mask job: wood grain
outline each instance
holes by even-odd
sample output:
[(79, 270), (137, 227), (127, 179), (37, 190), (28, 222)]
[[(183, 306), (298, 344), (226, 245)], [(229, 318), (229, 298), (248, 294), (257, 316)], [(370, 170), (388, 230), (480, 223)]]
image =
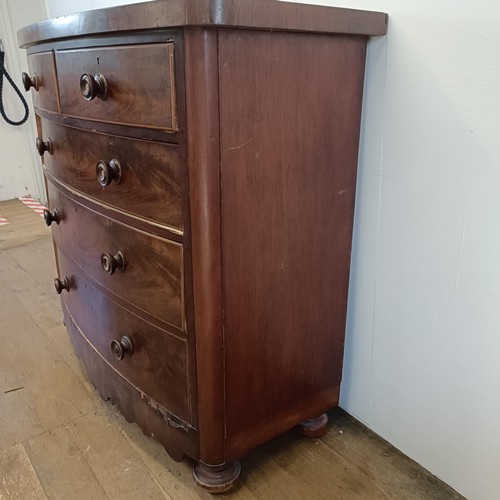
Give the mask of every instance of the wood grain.
[(188, 140), (188, 162), (190, 199), (193, 287), (197, 377), (198, 385), (198, 418), (200, 433), (200, 458), (206, 464), (217, 465), (225, 463), (224, 398), (223, 336), (221, 293), (220, 205), (218, 91), (217, 58), (217, 32), (200, 29), (190, 29), (185, 31), (187, 124), (189, 129)]
[[(69, 116), (140, 127), (163, 129), (173, 131), (177, 130), (175, 98), (174, 52), (173, 43), (144, 45), (57, 51), (56, 56), (62, 113)], [(92, 75), (99, 73), (104, 75), (108, 83), (108, 98), (103, 101), (97, 98), (92, 101), (86, 101), (81, 94), (79, 84), (81, 75), (85, 73)]]
[[(61, 216), (61, 223), (52, 225), (53, 236), (58, 246), (68, 255), (78, 262), (79, 266), (96, 281), (112, 293), (163, 321), (180, 329), (184, 330), (183, 280), (182, 245), (165, 240), (124, 225), (94, 212), (57, 190), (53, 185), (49, 183), (48, 188), (50, 210), (57, 208)], [(107, 252), (113, 255), (120, 250), (125, 258), (125, 270), (109, 276), (102, 270), (101, 259), (102, 253)]]
[[(39, 260), (37, 269), (29, 267), (37, 259), (32, 246), (31, 251), (24, 254), (19, 247), (12, 258), (8, 253), (0, 253), (0, 268), (5, 270), (0, 275), (0, 287), (4, 290), (9, 290), (9, 298), (0, 293), (3, 306), (2, 325), (0, 337), (3, 347), (0, 353), (0, 378), (3, 382), (0, 387), (0, 426), (11, 431), (5, 431), (0, 434), (0, 449), (4, 449), (12, 444), (51, 430), (93, 410), (93, 405), (89, 400), (86, 388), (67, 364), (55, 355), (53, 347), (43, 332), (54, 325), (53, 318), (45, 319), (44, 309), (54, 306), (32, 276), (43, 275), (42, 265)], [(32, 293), (26, 298), (25, 289), (21, 291), (14, 286), (7, 287), (7, 283), (12, 284), (16, 278), (22, 279), (29, 283)], [(32, 332), (32, 337), (12, 335), (18, 331)], [(9, 420), (13, 420), (18, 425), (5, 425)], [(37, 299), (42, 299), (42, 307)]]
[[(178, 144), (183, 131), (182, 130), (174, 131), (169, 131), (157, 129), (138, 128), (134, 128), (127, 125), (104, 122), (99, 122), (98, 132), (114, 136), (126, 137), (131, 139), (150, 140), (157, 142), (165, 142), (171, 144)], [(55, 114), (46, 111), (39, 108), (35, 108), (36, 115), (47, 119), (52, 122), (77, 128), (95, 130), (92, 126), (93, 123), (87, 119)]]
[(58, 428), (50, 433), (46, 433), (29, 440), (25, 445), (28, 456), (48, 497), (64, 499), (77, 498), (84, 498), (88, 500), (101, 500), (106, 498), (105, 492), (79, 450), (70, 432), (71, 426), (67, 425)]
[(23, 446), (19, 444), (0, 454), (0, 498), (12, 500), (43, 500), (48, 498), (43, 489)]
[(55, 56), (54, 51), (49, 51), (28, 56), (29, 75), (32, 77), (36, 75), (39, 88), (37, 92), (33, 87), (30, 91), (35, 107), (45, 110), (52, 113), (61, 113), (60, 104), (59, 91), (56, 71)]
[[(102, 358), (139, 390), (185, 421), (191, 423), (190, 398), (187, 371), (187, 347), (185, 339), (180, 339), (154, 326), (119, 306), (95, 289), (91, 280), (66, 256), (58, 251), (59, 272), (70, 279), (70, 292), (62, 294), (62, 299), (71, 314), (73, 320)], [(118, 340), (123, 336), (128, 336), (132, 341), (134, 353), (120, 361), (113, 356), (110, 347), (111, 340)]]
[(64, 17), (64, 23), (59, 20), (50, 20), (26, 27), (18, 32), (19, 46), (26, 47), (41, 41), (53, 40), (76, 35), (82, 36), (125, 31), (154, 29), (185, 26), (246, 27), (255, 29), (278, 30), (292, 30), (304, 32), (351, 34), (371, 36), (385, 35), (387, 28), (387, 15), (382, 13), (332, 7), (323, 7), (311, 5), (302, 5), (274, 0), (179, 0), (157, 1), (140, 5), (131, 5), (118, 9), (106, 9)]
[(136, 453), (126, 440), (124, 440), (119, 428), (109, 425), (109, 419), (104, 415), (87, 415), (71, 422), (69, 432), (74, 441), (106, 493), (107, 498), (121, 500), (135, 500), (139, 498), (150, 499), (169, 499), (170, 495), (164, 490), (142, 461), (137, 459)]
[[(221, 193), (226, 395), (226, 428), (229, 448), (236, 454), (262, 441), (267, 433), (277, 434), (307, 418), (315, 417), (337, 403), (342, 367), (357, 161), (366, 40), (360, 37), (341, 37), (226, 31), (219, 35), (221, 134)], [(254, 432), (260, 422), (263, 432)], [(303, 403), (315, 401), (309, 408)]]
[[(182, 230), (181, 185), (181, 164), (179, 147), (148, 141), (133, 140), (70, 127), (65, 127), (45, 119), (41, 119), (41, 130), (44, 138), (50, 137), (53, 145), (53, 155), (45, 155), (45, 166), (58, 180), (79, 191), (100, 201), (140, 217)], [(96, 179), (96, 163), (101, 160), (108, 162), (113, 159), (118, 160), (122, 170), (121, 180), (103, 188)]]
[(421, 499), (436, 500), (445, 498), (450, 500), (463, 498), (457, 492), (440, 481), (429, 472), (370, 430), (360, 422), (340, 408), (336, 408), (329, 414), (331, 431), (321, 440), (325, 445), (349, 463), (349, 467), (355, 467), (360, 473), (371, 481), (375, 481), (380, 489), (391, 497), (399, 498), (404, 495), (405, 500), (417, 500)]

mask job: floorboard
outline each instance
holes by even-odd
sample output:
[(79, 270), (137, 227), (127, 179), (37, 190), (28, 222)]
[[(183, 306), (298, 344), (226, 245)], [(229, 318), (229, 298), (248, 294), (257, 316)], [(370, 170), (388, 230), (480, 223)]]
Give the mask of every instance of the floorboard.
[(22, 444), (18, 444), (4, 452), (0, 453), (0, 499), (31, 500), (43, 500), (48, 498), (39, 480)]

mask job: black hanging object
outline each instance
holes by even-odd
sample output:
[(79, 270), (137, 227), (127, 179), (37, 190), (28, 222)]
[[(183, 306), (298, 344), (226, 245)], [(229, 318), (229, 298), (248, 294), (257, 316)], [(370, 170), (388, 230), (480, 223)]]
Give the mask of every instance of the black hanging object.
[[(17, 86), (13, 80), (8, 73), (5, 67), (5, 53), (0, 42), (0, 114), (8, 124), (15, 126), (19, 126), (23, 124), (28, 120), (29, 114), (29, 108), (26, 100)], [(23, 119), (19, 121), (13, 121), (6, 115), (4, 106), (3, 97), (3, 89), (4, 77), (8, 81), (15, 91), (19, 97), (25, 109), (25, 113)]]

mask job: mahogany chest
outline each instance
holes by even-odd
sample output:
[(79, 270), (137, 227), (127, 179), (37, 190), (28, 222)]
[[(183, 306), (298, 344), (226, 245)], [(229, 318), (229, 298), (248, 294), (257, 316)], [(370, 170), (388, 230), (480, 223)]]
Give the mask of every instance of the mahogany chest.
[(52, 229), (57, 265), (56, 290), (61, 296), (65, 323), (74, 346), (99, 394), (116, 402), (124, 415), (162, 443), (175, 459), (190, 455), (197, 463), (193, 473), (198, 484), (218, 493), (232, 486), (240, 471), (239, 459), (250, 449), (302, 422), (305, 435), (318, 435), (326, 429), (325, 411), (338, 404), (342, 367), (366, 43), (369, 36), (386, 34), (386, 14), (287, 3), (274, 0), (163, 0), (73, 15), (43, 22), (19, 31), (19, 44), (27, 49), (30, 73), (23, 75), (24, 86), (33, 94), (38, 132), (37, 148), (42, 158), (49, 203), (44, 219)]

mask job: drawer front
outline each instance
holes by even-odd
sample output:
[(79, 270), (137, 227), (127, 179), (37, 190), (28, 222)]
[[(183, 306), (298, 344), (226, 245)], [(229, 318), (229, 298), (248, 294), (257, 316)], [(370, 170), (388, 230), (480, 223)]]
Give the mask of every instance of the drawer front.
[[(177, 130), (175, 96), (173, 43), (57, 51), (56, 55), (61, 101), (62, 113), (69, 116), (85, 118), (111, 123), (173, 131)], [(107, 96), (104, 101), (97, 97), (92, 100), (86, 100), (81, 92), (80, 83), (82, 75), (94, 77), (99, 74), (104, 76), (107, 84)]]
[[(104, 287), (130, 304), (149, 314), (184, 331), (183, 276), (183, 249), (181, 245), (127, 226), (94, 211), (71, 199), (48, 182), (48, 189), (50, 210), (57, 209), (60, 224), (52, 223), (53, 237), (59, 248), (73, 259), (83, 270)], [(109, 275), (114, 265), (116, 270)], [(104, 266), (109, 270), (106, 274)]]
[(47, 52), (28, 55), (28, 60), (29, 74), (32, 79), (36, 77), (37, 85), (37, 89), (31, 88), (31, 92), (35, 106), (40, 109), (55, 113), (60, 113), (59, 99), (54, 51)]
[[(138, 216), (181, 230), (182, 226), (181, 185), (181, 172), (179, 147), (155, 142), (121, 138), (64, 126), (42, 119), (43, 138), (51, 138), (53, 153), (44, 155), (45, 166), (58, 179), (75, 189), (102, 202)], [(108, 186), (103, 187), (99, 181), (96, 173), (98, 162), (100, 172), (106, 172), (109, 177), (100, 179)], [(113, 166), (117, 160), (119, 167), (119, 174), (113, 178)]]
[[(65, 291), (61, 296), (74, 321), (86, 339), (108, 363), (134, 386), (183, 420), (190, 422), (187, 352), (187, 345), (186, 341), (150, 324), (116, 304), (96, 289), (90, 279), (66, 256), (60, 250), (56, 250), (60, 276), (67, 279), (69, 283), (69, 291)], [(127, 337), (132, 347), (132, 353), (126, 352), (121, 360), (117, 359), (110, 348), (113, 341), (120, 341), (123, 337)]]

